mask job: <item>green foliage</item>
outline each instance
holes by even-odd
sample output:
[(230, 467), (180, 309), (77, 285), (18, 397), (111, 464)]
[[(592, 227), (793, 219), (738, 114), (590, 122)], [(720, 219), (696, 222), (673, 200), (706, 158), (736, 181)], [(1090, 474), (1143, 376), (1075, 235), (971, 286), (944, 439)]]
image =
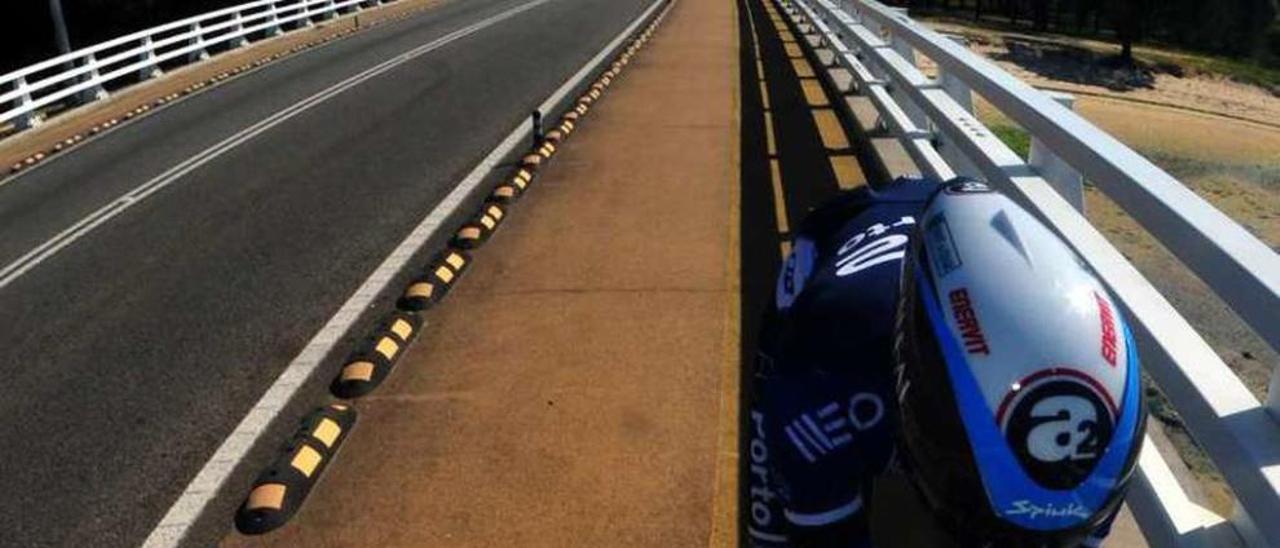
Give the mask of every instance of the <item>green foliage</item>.
[(1025, 159), (1028, 158), (1031, 145), (1031, 140), (1028, 132), (1018, 126), (1005, 124), (992, 124), (989, 127), (995, 135), (1021, 157)]

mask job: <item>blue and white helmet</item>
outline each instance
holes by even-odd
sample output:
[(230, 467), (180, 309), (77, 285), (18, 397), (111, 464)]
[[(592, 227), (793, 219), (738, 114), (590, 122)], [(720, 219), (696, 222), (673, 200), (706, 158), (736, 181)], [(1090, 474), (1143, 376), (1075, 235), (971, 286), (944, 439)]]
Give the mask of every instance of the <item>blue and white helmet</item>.
[(1145, 419), (1137, 350), (1119, 309), (1095, 275), (1069, 247), (1039, 221), (1008, 198), (979, 182), (956, 181), (943, 185), (927, 205), (902, 279), (895, 340), (902, 433), (900, 455), (929, 506), (964, 544), (1011, 546), (1068, 546), (1079, 542), (1103, 522), (1120, 502), (1141, 445)]

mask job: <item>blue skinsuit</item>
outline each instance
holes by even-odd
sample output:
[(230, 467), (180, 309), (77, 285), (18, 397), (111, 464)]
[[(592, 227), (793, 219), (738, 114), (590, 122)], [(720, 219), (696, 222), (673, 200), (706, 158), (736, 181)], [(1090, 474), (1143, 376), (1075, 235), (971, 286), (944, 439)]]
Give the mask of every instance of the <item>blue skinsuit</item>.
[[(871, 546), (866, 508), (871, 480), (890, 465), (897, 432), (891, 343), (901, 267), (916, 221), (936, 184), (902, 178), (882, 191), (863, 189), (843, 194), (807, 216), (795, 238), (792, 252), (780, 272), (773, 303), (764, 321), (754, 372), (754, 392), (747, 425), (746, 484), (741, 491), (746, 499), (745, 531), (750, 544), (760, 546)], [(1096, 545), (1109, 531), (1109, 521), (1085, 544)]]

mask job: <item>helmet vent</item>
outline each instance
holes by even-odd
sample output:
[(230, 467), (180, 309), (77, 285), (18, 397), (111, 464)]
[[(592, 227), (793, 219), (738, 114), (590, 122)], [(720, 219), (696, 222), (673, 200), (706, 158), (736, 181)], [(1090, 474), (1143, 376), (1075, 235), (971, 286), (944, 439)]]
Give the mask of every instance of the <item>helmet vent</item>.
[(1009, 218), (1007, 212), (1002, 209), (991, 219), (991, 226), (1021, 255), (1028, 265), (1034, 267), (1032, 259), (1030, 255)]

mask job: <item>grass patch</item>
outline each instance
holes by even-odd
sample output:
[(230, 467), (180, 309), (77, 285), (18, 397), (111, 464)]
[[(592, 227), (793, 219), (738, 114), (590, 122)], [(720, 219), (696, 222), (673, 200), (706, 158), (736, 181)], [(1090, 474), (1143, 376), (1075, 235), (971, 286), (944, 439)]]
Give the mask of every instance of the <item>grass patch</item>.
[(1027, 160), (1031, 147), (1031, 139), (1029, 133), (1020, 127), (1014, 125), (1002, 124), (995, 124), (988, 126), (996, 136), (1022, 158)]
[(1202, 73), (1223, 75), (1235, 81), (1271, 89), (1280, 88), (1280, 70), (1251, 59), (1236, 59), (1193, 53), (1159, 53), (1148, 49), (1134, 53), (1137, 59), (1153, 64), (1172, 64), (1180, 66), (1192, 73)]

